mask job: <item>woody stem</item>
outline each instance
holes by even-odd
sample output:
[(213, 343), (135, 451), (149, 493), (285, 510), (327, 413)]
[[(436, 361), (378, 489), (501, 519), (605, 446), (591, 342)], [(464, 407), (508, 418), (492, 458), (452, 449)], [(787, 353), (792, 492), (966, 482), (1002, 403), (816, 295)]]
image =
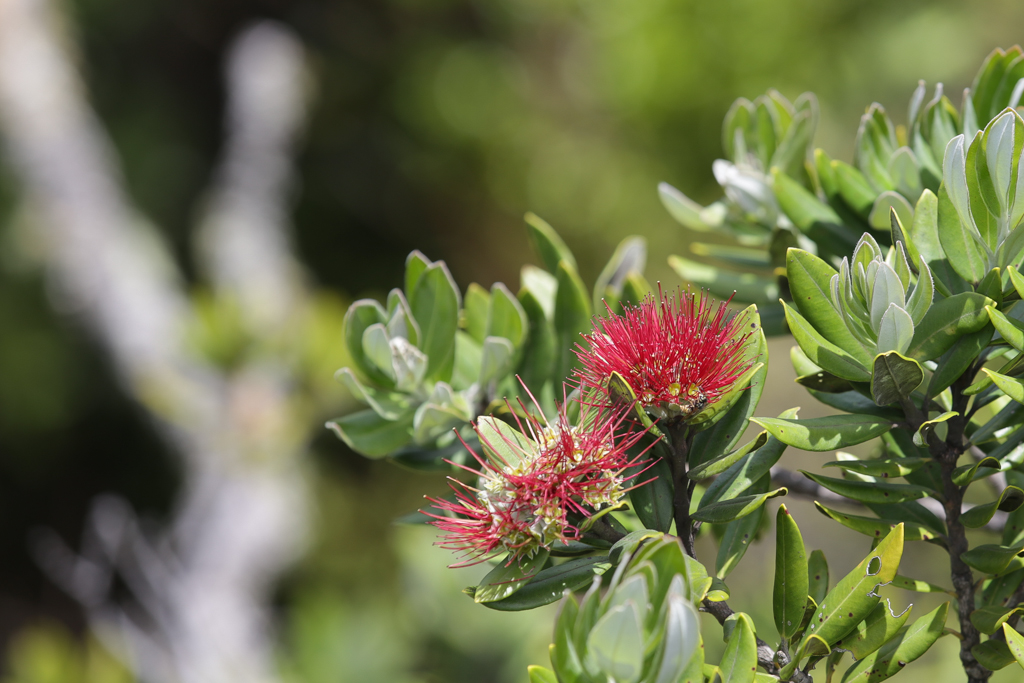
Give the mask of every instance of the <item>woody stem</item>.
[(690, 515), (690, 497), (692, 489), (687, 474), (687, 460), (690, 447), (690, 440), (687, 436), (687, 426), (681, 421), (669, 423), (666, 427), (671, 443), (671, 458), (670, 463), (673, 479), (674, 495), (673, 499), (674, 515), (676, 526), (676, 533), (688, 555), (695, 556), (694, 549), (694, 532), (693, 525)]

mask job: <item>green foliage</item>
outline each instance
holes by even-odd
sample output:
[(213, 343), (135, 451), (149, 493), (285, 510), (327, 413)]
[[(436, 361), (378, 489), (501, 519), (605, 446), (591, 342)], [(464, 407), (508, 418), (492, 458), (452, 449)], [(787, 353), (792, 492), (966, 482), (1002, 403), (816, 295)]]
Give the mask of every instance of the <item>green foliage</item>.
[[(623, 374), (613, 373), (580, 400), (626, 405), (623, 429), (642, 429), (647, 463), (632, 466), (637, 482), (629, 497), (630, 506), (577, 511), (580, 539), (521, 563), (502, 563), (469, 592), (476, 601), (498, 610), (530, 609), (565, 596), (551, 651), (552, 670), (532, 669), (534, 681), (754, 681), (757, 667), (782, 681), (805, 681), (819, 662), (830, 681), (845, 651), (856, 657), (842, 681), (883, 681), (923, 654), (944, 634), (948, 603), (911, 623), (877, 592), (885, 586), (957, 595), (960, 627), (961, 659), (970, 674), (1011, 663), (1017, 636), (1008, 634), (1022, 610), (1024, 459), (1024, 280), (1018, 271), (1024, 256), (1024, 121), (1015, 110), (1024, 88), (1024, 54), (994, 52), (957, 110), (938, 88), (928, 103), (922, 84), (912, 97), (907, 127), (896, 126), (881, 105), (871, 105), (860, 122), (852, 165), (811, 147), (818, 114), (813, 95), (791, 103), (774, 91), (753, 101), (739, 100), (726, 115), (722, 134), (727, 158), (712, 167), (725, 198), (703, 207), (665, 183), (659, 189), (663, 205), (687, 231), (727, 237), (732, 244), (695, 242), (690, 251), (714, 264), (672, 255), (668, 263), (684, 280), (715, 296), (751, 303), (737, 318), (747, 339), (744, 369), (716, 401), (674, 410), (643, 408)], [(369, 301), (353, 305), (347, 336), (356, 372), (339, 375), (371, 409), (334, 423), (341, 435), (373, 455), (385, 455), (406, 430), (419, 446), (444, 446), (438, 426), (448, 430), (475, 417), (487, 457), (508, 467), (517, 463), (516, 434), (504, 421), (496, 390), (516, 395), (512, 368), (530, 377), (530, 387), (547, 406), (577, 366), (574, 345), (604, 303), (613, 314), (648, 289), (642, 278), (647, 248), (637, 237), (622, 241), (591, 291), (582, 283), (573, 254), (550, 225), (531, 214), (526, 220), (543, 268), (525, 267), (519, 295), (471, 286), (460, 313), (459, 294), (443, 266), (414, 256), (407, 275), (408, 315), (399, 291), (383, 306)], [(807, 554), (799, 528), (784, 505), (777, 517), (773, 608), (777, 645), (759, 639), (753, 618), (726, 605), (732, 594), (725, 582), (763, 526), (766, 502), (791, 490), (830, 501), (815, 506), (829, 520), (874, 542), (868, 555), (831, 589), (823, 553)], [(792, 409), (775, 418), (754, 417), (765, 383), (766, 335), (786, 328), (797, 341), (791, 356), (800, 384), (837, 414), (800, 420)], [(842, 477), (803, 472), (807, 481), (780, 487), (778, 465), (787, 447), (824, 453), (872, 442), (880, 444), (877, 458), (840, 453), (829, 463)], [(954, 590), (897, 574), (906, 541), (925, 541), (949, 551)], [(720, 664), (705, 663), (693, 607), (713, 613), (722, 627), (725, 647)], [(714, 577), (696, 560), (696, 537), (708, 526), (718, 540)], [(967, 530), (1000, 525), (1009, 514), (1002, 543), (973, 544)], [(472, 390), (489, 392), (446, 404), (444, 396)], [(765, 430), (738, 446), (750, 422)], [(460, 340), (463, 348), (478, 349), (471, 362), (460, 360)], [(857, 507), (856, 514), (831, 504), (840, 498)], [(589, 587), (581, 601), (571, 594)]]

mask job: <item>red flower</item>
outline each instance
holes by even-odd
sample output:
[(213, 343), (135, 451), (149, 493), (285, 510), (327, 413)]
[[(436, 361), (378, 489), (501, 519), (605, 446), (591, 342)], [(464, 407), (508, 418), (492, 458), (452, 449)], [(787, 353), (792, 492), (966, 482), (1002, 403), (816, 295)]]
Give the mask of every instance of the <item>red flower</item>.
[[(583, 529), (569, 521), (572, 512), (589, 519), (598, 509), (618, 506), (638, 472), (627, 473), (626, 469), (640, 463), (643, 454), (631, 458), (627, 452), (644, 434), (623, 430), (623, 411), (584, 407), (578, 426), (570, 425), (563, 404), (553, 425), (543, 415), (516, 421), (524, 438), (514, 439), (496, 430), (487, 430), (487, 437), (479, 422), (475, 427), (487, 454), (486, 458), (469, 448), (479, 464), (479, 469), (463, 468), (480, 477), (477, 488), (452, 478), (450, 484), (455, 493), (454, 501), (428, 498), (442, 514), (424, 513), (434, 518), (431, 523), (446, 534), (438, 545), (451, 549), (463, 557), (454, 567), (476, 564), (506, 552), (510, 553), (509, 562), (531, 556), (540, 548), (550, 549), (554, 544), (581, 538)], [(514, 458), (499, 456), (501, 452), (514, 454)], [(500, 438), (502, 443), (489, 443), (488, 439)]]
[(659, 297), (647, 296), (639, 306), (626, 307), (623, 315), (614, 314), (596, 322), (594, 332), (583, 336), (590, 349), (577, 345), (576, 353), (584, 368), (578, 373), (582, 386), (608, 392), (608, 380), (616, 372), (628, 382), (642, 407), (659, 418), (692, 417), (721, 398), (754, 362), (746, 348), (755, 323), (747, 331), (740, 328), (749, 322), (736, 316), (727, 317), (727, 302), (716, 304), (705, 296), (681, 291), (675, 296), (659, 292)]

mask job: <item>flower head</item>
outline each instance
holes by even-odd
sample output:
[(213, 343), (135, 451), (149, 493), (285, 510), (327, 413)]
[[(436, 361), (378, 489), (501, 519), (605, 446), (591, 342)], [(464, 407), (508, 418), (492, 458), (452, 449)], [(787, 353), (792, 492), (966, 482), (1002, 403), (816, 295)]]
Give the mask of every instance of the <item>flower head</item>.
[(705, 296), (681, 291), (674, 295), (647, 296), (638, 306), (627, 307), (622, 315), (612, 314), (596, 323), (596, 330), (583, 337), (589, 348), (577, 345), (576, 353), (583, 367), (579, 374), (582, 386), (608, 392), (609, 381), (615, 372), (628, 383), (641, 407), (660, 418), (691, 418), (719, 400), (752, 365), (753, 359), (747, 351), (748, 340), (757, 325), (739, 316), (727, 317), (727, 302), (716, 304)]
[(476, 487), (451, 478), (454, 500), (429, 499), (442, 514), (427, 512), (434, 526), (446, 533), (439, 545), (457, 551), (463, 559), (453, 566), (469, 566), (508, 551), (511, 561), (532, 556), (539, 550), (580, 538), (587, 521), (598, 510), (618, 506), (638, 472), (626, 472), (645, 456), (630, 456), (627, 452), (644, 434), (623, 430), (623, 411), (584, 406), (579, 425), (571, 425), (563, 405), (552, 424), (544, 416), (517, 418), (519, 432), (493, 418), (481, 418), (474, 427), (481, 440), (484, 456), (470, 449), (480, 468), (467, 470), (479, 476)]

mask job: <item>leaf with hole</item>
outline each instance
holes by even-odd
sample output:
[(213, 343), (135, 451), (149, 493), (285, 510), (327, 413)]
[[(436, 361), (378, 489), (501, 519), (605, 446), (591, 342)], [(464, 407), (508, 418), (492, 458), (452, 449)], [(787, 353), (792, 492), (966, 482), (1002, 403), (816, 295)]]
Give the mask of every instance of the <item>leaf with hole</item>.
[(823, 600), (810, 620), (807, 633), (819, 636), (831, 645), (848, 635), (875, 607), (879, 600), (875, 590), (879, 585), (887, 583), (895, 577), (903, 551), (904, 539), (903, 526), (898, 524), (878, 545), (873, 551), (835, 586)]
[(901, 614), (896, 615), (891, 612), (888, 604), (879, 601), (865, 619), (856, 625), (853, 631), (836, 643), (834, 647), (849, 651), (856, 660), (861, 659), (874, 652), (894, 637), (905, 624), (910, 615), (911, 607), (906, 608)]
[(949, 606), (947, 601), (931, 612), (918, 619), (908, 627), (904, 627), (898, 634), (875, 652), (860, 660), (845, 673), (842, 683), (875, 683), (886, 679), (902, 671), (906, 665), (922, 656), (945, 632), (945, 624)]

